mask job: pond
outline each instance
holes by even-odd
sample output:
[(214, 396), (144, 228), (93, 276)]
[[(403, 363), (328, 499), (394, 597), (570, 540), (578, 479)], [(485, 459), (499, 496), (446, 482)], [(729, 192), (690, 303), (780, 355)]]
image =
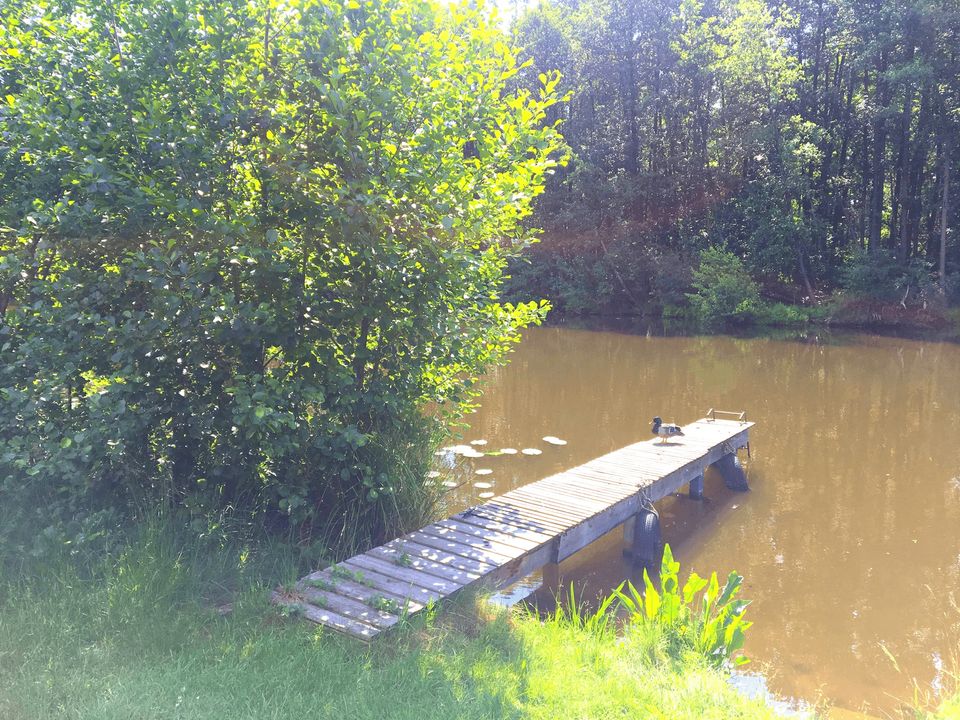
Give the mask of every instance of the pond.
[[(745, 650), (776, 693), (813, 702), (823, 699), (840, 707), (884, 712), (913, 697), (915, 680), (921, 691), (935, 695), (960, 644), (960, 614), (955, 593), (960, 587), (960, 345), (870, 336), (809, 336), (799, 339), (711, 337), (660, 337), (556, 327), (529, 330), (507, 366), (494, 371), (486, 384), (480, 407), (468, 417), (462, 441), (487, 441), (476, 450), (535, 449), (542, 454), (507, 454), (460, 460), (449, 473), (451, 510), (474, 504), (482, 494), (497, 494), (584, 462), (618, 447), (648, 438), (653, 415), (683, 424), (703, 416), (708, 407), (744, 411), (757, 425), (751, 433), (752, 458), (744, 460), (752, 491), (734, 494), (708, 475), (704, 500), (675, 496), (658, 503), (665, 536), (686, 571), (737, 570), (746, 576), (743, 596), (754, 601), (747, 616), (754, 621)], [(639, 572), (622, 558), (622, 534), (615, 532), (561, 564), (562, 584), (575, 583), (587, 597), (607, 592), (628, 577), (639, 583)], [(566, 446), (543, 442), (544, 435), (566, 440)]]

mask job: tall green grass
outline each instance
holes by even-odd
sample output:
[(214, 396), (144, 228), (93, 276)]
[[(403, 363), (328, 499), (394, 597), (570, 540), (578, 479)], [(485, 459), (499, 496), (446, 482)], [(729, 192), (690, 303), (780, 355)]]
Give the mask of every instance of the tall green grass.
[(542, 619), (531, 612), (498, 610), (469, 596), (408, 620), (403, 627), (367, 647), (281, 614), (266, 601), (269, 588), (302, 572), (302, 557), (288, 547), (221, 542), (218, 548), (204, 547), (158, 524), (118, 553), (100, 558), (70, 558), (6, 575), (0, 583), (0, 718), (7, 720), (88, 719), (95, 720), (325, 718), (387, 719), (664, 717), (669, 718), (768, 718), (773, 712), (738, 695), (706, 658), (694, 652), (677, 653), (663, 626), (635, 623), (620, 635), (608, 613), (586, 614), (567, 609)]

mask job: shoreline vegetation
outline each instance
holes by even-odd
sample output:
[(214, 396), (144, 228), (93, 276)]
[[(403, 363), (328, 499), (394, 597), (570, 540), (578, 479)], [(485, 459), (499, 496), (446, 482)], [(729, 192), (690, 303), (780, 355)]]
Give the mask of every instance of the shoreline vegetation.
[[(819, 327), (913, 335), (950, 340), (960, 340), (960, 309), (955, 298), (925, 275), (913, 284), (882, 262), (865, 255), (846, 270), (846, 283), (830, 292), (804, 296), (801, 289), (781, 282), (764, 285), (752, 278), (745, 264), (736, 254), (713, 246), (699, 253), (697, 264), (669, 297), (652, 294), (645, 298), (633, 297), (619, 272), (614, 271), (605, 259), (581, 259), (583, 272), (571, 275), (566, 261), (541, 248), (513, 262), (504, 285), (507, 299), (530, 292), (531, 286), (551, 303), (550, 323), (559, 318), (592, 318), (631, 317), (660, 322), (681, 331), (736, 332), (777, 328), (792, 329)], [(671, 282), (671, 277), (652, 277), (653, 284)]]
[[(350, 552), (394, 537), (428, 516), (441, 489), (427, 479), (436, 440), (477, 399), (477, 383), (553, 305), (567, 315), (633, 309), (716, 329), (826, 321), (819, 310), (797, 306), (795, 287), (840, 289), (861, 304), (843, 305), (846, 321), (918, 322), (889, 307), (954, 313), (960, 280), (949, 172), (958, 152), (957, 15), (934, 3), (894, 5), (866, 14), (848, 0), (622, 2), (597, 0), (531, 6), (507, 31), (481, 2), (441, 3), (419, 0), (270, 0), (260, 3), (178, 0), (6, 0), (0, 14), (0, 717), (5, 719), (408, 718), (769, 718), (773, 711), (729, 688), (714, 644), (691, 638), (695, 621), (673, 604), (652, 606), (653, 586), (644, 587), (643, 614), (674, 607), (664, 622), (634, 618), (619, 635), (609, 614), (496, 612), (467, 598), (412, 622), (388, 642), (367, 648), (321, 632), (267, 604), (269, 589)], [(591, 241), (570, 251), (535, 241), (535, 227)]]
[[(700, 582), (694, 589), (712, 593), (714, 607), (705, 626), (665, 593), (657, 621), (646, 622), (635, 592), (623, 597), (634, 604), (634, 617), (621, 626), (610, 611), (613, 597), (591, 614), (573, 598), (545, 617), (527, 608), (504, 609), (471, 592), (417, 615), (369, 646), (305, 622), (294, 610), (268, 604), (269, 585), (290, 582), (303, 570), (292, 545), (263, 539), (249, 543), (220, 534), (203, 548), (171, 518), (146, 523), (142, 533), (110, 556), (69, 555), (23, 564), (0, 583), (0, 716), (8, 720), (168, 718), (242, 718), (339, 717), (382, 719), (604, 717), (626, 713), (677, 718), (774, 718), (774, 714), (759, 701), (744, 698), (727, 683), (721, 664), (737, 648), (723, 641), (724, 627), (736, 632), (745, 604), (734, 599), (739, 588)], [(728, 600), (715, 602), (722, 588)]]
[(634, 314), (602, 314), (580, 313), (570, 314), (555, 310), (549, 314), (543, 324), (547, 326), (563, 324), (622, 328), (631, 331), (657, 329), (658, 334), (685, 334), (705, 331), (736, 334), (765, 333), (780, 331), (801, 331), (810, 329), (842, 332), (846, 331), (865, 332), (921, 339), (960, 341), (960, 310), (953, 308), (945, 310), (936, 308), (924, 309), (904, 308), (900, 305), (852, 299), (833, 298), (818, 306), (800, 305), (778, 302), (763, 302), (754, 317), (747, 321), (728, 324), (720, 328), (703, 326), (693, 314), (678, 308), (671, 308), (659, 315), (641, 312)]
[[(295, 611), (268, 604), (268, 584), (297, 577), (299, 560), (287, 544), (220, 541), (215, 553), (199, 547), (173, 527), (155, 524), (113, 556), (94, 558), (63, 557), (5, 575), (0, 588), (0, 715), (7, 720), (112, 720), (177, 718), (187, 720), (341, 717), (376, 720), (472, 718), (493, 720), (620, 717), (766, 720), (781, 717), (764, 699), (744, 696), (729, 681), (729, 666), (717, 660), (732, 656), (696, 639), (710, 636), (696, 613), (683, 615), (685, 603), (660, 592), (656, 609), (635, 591), (624, 589), (619, 613), (613, 596), (591, 611), (570, 595), (545, 615), (527, 607), (502, 608), (471, 592), (420, 613), (369, 646), (304, 622)], [(957, 698), (946, 700), (939, 711), (920, 709), (914, 699), (903, 702), (900, 718), (942, 720), (957, 718)], [(828, 707), (804, 709), (825, 718)]]
[(117, 577), (100, 589), (94, 583), (66, 579), (8, 593), (0, 619), (4, 639), (0, 670), (0, 715), (9, 720), (87, 719), (232, 718), (348, 717), (356, 720), (478, 718), (488, 719), (635, 716), (682, 718), (775, 718), (762, 703), (739, 695), (702, 657), (671, 651), (669, 635), (633, 627), (620, 636), (564, 615), (542, 619), (525, 611), (505, 611), (468, 597), (414, 621), (371, 647), (313, 628), (297, 617), (280, 617), (261, 591), (249, 590), (236, 599), (228, 616), (220, 617), (215, 609), (196, 605), (178, 588), (175, 596), (150, 597), (130, 586), (116, 587)]

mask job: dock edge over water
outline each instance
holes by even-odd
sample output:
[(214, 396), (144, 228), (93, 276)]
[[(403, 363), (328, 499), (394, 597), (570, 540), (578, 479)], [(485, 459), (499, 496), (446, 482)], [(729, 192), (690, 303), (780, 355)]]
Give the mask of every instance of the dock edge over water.
[(683, 427), (683, 436), (665, 443), (655, 439), (631, 444), (575, 467), (514, 490), (300, 579), (292, 592), (274, 591), (273, 602), (296, 607), (306, 619), (366, 641), (398, 623), (401, 618), (479, 582), (496, 590), (543, 568), (546, 575), (555, 573), (555, 565), (624, 523), (636, 558), (649, 563), (659, 548), (659, 528), (653, 503), (680, 490), (686, 484), (694, 497), (702, 496), (704, 471), (713, 464), (730, 488), (746, 490), (746, 478), (737, 458), (738, 450), (749, 447), (749, 430), (755, 424), (744, 419), (716, 419), (714, 413)]

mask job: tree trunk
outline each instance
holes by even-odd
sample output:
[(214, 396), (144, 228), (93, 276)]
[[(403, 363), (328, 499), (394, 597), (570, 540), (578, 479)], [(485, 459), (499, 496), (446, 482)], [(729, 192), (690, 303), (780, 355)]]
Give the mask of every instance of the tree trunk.
[(873, 124), (873, 132), (871, 158), (871, 182), (870, 203), (868, 217), (868, 234), (869, 250), (871, 254), (879, 253), (882, 225), (882, 217), (884, 201), (885, 179), (884, 157), (886, 145), (886, 119), (884, 113), (888, 103), (887, 83), (883, 76), (887, 69), (887, 56), (884, 49), (880, 54), (877, 68), (876, 87), (877, 109)]
[(921, 194), (923, 189), (924, 169), (926, 168), (929, 151), (929, 138), (928, 121), (930, 105), (930, 84), (925, 83), (920, 96), (917, 126), (912, 143), (913, 152), (908, 162), (900, 228), (900, 253), (906, 258), (918, 251), (919, 245), (918, 241), (920, 224), (922, 219)]
[(941, 289), (942, 293), (946, 291), (946, 242), (949, 205), (950, 163), (950, 156), (949, 149), (945, 148), (944, 152), (943, 169), (943, 181), (941, 211), (940, 236), (939, 259), (939, 274)]

